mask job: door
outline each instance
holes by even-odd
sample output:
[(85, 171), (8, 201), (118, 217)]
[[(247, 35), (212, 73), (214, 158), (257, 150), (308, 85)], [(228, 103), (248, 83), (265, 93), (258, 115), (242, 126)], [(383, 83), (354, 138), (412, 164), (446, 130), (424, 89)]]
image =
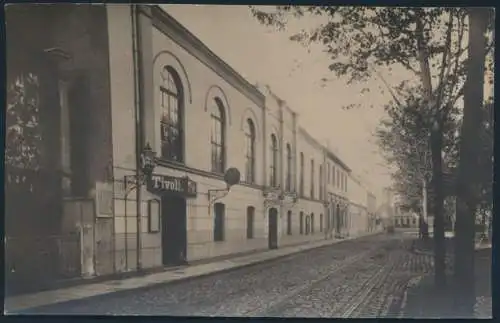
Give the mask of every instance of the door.
[(187, 251), (187, 222), (186, 201), (183, 197), (169, 196), (163, 196), (161, 205), (162, 221), (162, 259), (164, 265), (169, 266), (181, 265), (186, 263)]
[(340, 234), (341, 230), (341, 218), (340, 209), (339, 205), (336, 206), (335, 219), (335, 230), (336, 234)]
[(272, 207), (269, 211), (268, 222), (269, 220), (269, 228), (268, 239), (269, 249), (277, 249), (278, 247), (278, 213), (277, 209), (273, 208)]

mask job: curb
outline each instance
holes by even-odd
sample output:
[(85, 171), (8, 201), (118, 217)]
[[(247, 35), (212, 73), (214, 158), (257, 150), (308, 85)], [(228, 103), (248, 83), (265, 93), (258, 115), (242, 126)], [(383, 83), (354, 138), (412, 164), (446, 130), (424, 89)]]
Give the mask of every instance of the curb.
[[(145, 291), (162, 286), (167, 286), (199, 279), (213, 275), (225, 273), (236, 270), (250, 267), (265, 263), (269, 263), (271, 266), (276, 261), (302, 253), (313, 250), (330, 247), (334, 245), (350, 241), (379, 235), (384, 232), (379, 232), (357, 237), (351, 237), (341, 240), (334, 240), (330, 243), (292, 251), (292, 252), (270, 258), (257, 260), (249, 263), (237, 264), (235, 262), (233, 267), (219, 269), (191, 276), (174, 278), (168, 281), (153, 282), (140, 287), (125, 288), (121, 290), (111, 290), (95, 295), (85, 296), (73, 299), (58, 301), (41, 305), (32, 306), (32, 307), (22, 305), (18, 306), (13, 305), (11, 309), (8, 309), (6, 299), (4, 301), (4, 312), (12, 314), (35, 314), (37, 309), (51, 306), (57, 304), (64, 304), (82, 301), (88, 298), (93, 298), (106, 297), (111, 294), (116, 295), (125, 295), (128, 293), (140, 291)], [(226, 261), (231, 261), (231, 259), (227, 259)]]

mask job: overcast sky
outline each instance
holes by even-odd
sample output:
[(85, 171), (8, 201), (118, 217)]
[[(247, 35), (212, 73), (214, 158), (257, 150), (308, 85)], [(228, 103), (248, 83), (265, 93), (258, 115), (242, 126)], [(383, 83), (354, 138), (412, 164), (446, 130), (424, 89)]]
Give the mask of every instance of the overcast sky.
[[(338, 79), (328, 82), (326, 87), (322, 86), (321, 78), (334, 78), (328, 70), (329, 58), (317, 48), (313, 48), (309, 54), (307, 49), (288, 39), (292, 31), (315, 22), (305, 20), (294, 24), (289, 32), (277, 32), (268, 27), (262, 26), (252, 17), (248, 6), (198, 5), (162, 5), (162, 7), (201, 40), (215, 53), (253, 84), (257, 82), (270, 85), (274, 92), (285, 100), (299, 115), (299, 123), (314, 137), (323, 142), (329, 140), (331, 146), (338, 154), (374, 191), (379, 198), (381, 188), (390, 184), (386, 168), (379, 166), (383, 161), (379, 155), (372, 134), (381, 117), (384, 116), (383, 105), (390, 100), (377, 90), (378, 83), (369, 84), (375, 91), (365, 94), (360, 93), (362, 86), (347, 86), (345, 80)], [(364, 108), (345, 111), (340, 107), (352, 103), (366, 104)], [(399, 80), (402, 75), (395, 75), (393, 80)], [(387, 79), (391, 80), (390, 75), (385, 75)], [(369, 108), (372, 103), (376, 108)]]

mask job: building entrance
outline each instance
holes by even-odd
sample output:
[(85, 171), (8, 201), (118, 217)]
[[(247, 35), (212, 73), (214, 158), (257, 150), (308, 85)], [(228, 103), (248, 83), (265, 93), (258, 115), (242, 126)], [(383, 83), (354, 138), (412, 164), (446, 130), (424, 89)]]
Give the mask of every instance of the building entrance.
[(277, 209), (273, 208), (272, 207), (269, 211), (268, 222), (269, 229), (268, 240), (269, 249), (277, 249), (278, 247), (278, 213)]
[(181, 265), (186, 263), (187, 249), (187, 222), (186, 199), (182, 197), (164, 195), (161, 199), (161, 212), (162, 234), (162, 265), (169, 266)]

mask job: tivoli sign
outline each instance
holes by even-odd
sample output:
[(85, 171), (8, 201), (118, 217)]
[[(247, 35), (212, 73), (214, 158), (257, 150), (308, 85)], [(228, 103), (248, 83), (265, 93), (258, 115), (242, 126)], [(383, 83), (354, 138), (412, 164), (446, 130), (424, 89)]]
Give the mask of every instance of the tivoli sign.
[(148, 182), (148, 190), (154, 193), (159, 194), (174, 194), (183, 196), (188, 197), (196, 197), (197, 193), (197, 183), (191, 180), (187, 177), (176, 177), (163, 175), (159, 175), (153, 174)]

